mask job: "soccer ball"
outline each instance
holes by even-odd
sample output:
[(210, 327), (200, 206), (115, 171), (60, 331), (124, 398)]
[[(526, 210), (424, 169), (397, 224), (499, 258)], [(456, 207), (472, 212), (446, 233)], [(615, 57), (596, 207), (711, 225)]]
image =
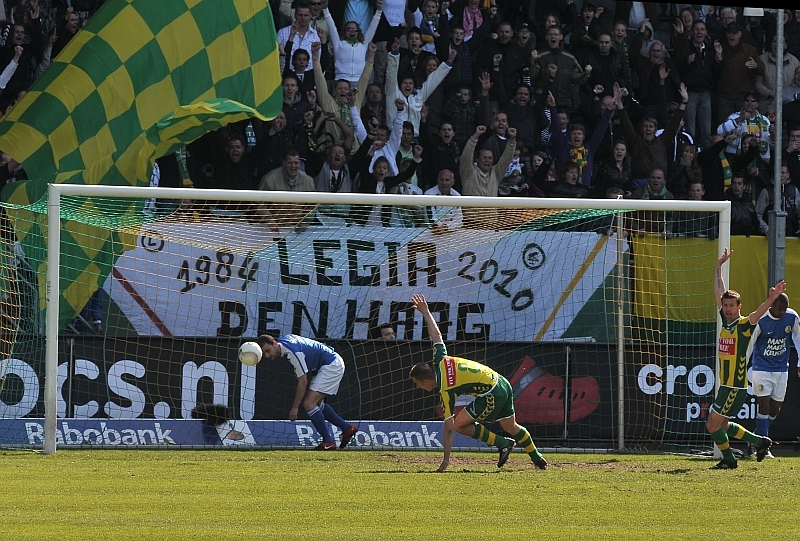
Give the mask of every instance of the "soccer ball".
[(238, 354), (239, 360), (245, 365), (250, 366), (254, 366), (262, 359), (262, 351), (261, 347), (258, 343), (250, 341), (242, 344), (239, 349)]

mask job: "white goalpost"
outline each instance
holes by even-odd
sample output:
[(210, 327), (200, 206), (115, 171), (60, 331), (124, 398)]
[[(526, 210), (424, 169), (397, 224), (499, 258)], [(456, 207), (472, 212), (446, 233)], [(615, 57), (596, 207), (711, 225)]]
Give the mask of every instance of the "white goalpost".
[[(447, 342), (456, 342), (455, 354), (499, 362), (497, 367), (514, 385), (518, 415), (537, 425), (534, 440), (591, 448), (595, 439), (610, 448), (694, 442), (703, 438), (694, 419), (690, 421), (688, 401), (700, 403), (683, 386), (669, 397), (661, 385), (674, 346), (686, 367), (703, 366), (713, 323), (706, 308), (715, 259), (730, 242), (730, 202), (499, 198), (240, 191), (50, 184), (48, 191), (43, 453), (51, 454), (65, 437), (59, 426), (59, 413), (78, 410), (64, 401), (59, 385), (59, 337), (64, 329), (60, 277), (64, 201), (76, 198), (192, 201), (204, 211), (153, 215), (140, 220), (162, 237), (167, 248), (157, 254), (135, 246), (138, 255), (121, 255), (105, 287), (121, 323), (104, 331), (111, 337), (128, 333), (126, 372), (141, 364), (139, 393), (127, 374), (110, 387), (104, 415), (118, 419), (183, 419), (202, 395), (225, 401), (248, 430), (265, 419), (264, 441), (256, 430), (241, 437), (257, 446), (302, 447), (311, 436), (279, 415), (284, 403), (262, 404), (263, 372), (273, 367), (245, 367), (193, 349), (192, 340), (224, 350), (264, 331), (300, 332), (335, 342), (348, 360), (348, 374), (357, 379), (340, 392), (337, 408), (360, 420), (362, 448), (399, 445), (418, 449), (429, 433), (400, 424), (409, 418), (417, 422), (433, 417), (433, 399), (402, 387), (410, 362), (401, 360), (407, 355), (427, 355), (429, 342), (422, 325), (404, 303), (413, 291), (425, 289)], [(437, 216), (429, 212), (427, 221), (406, 228), (319, 221), (318, 206), (464, 209), (464, 226), (434, 232)], [(718, 237), (641, 234), (626, 224), (658, 215), (663, 222), (682, 214), (712, 214), (718, 225)], [(170, 344), (182, 365), (151, 376), (154, 365), (174, 361), (158, 358), (157, 345), (141, 345), (141, 360), (129, 353), (151, 328)], [(224, 208), (222, 203), (269, 207), (271, 216), (293, 221), (272, 229)], [(395, 328), (399, 341), (382, 341), (372, 332), (387, 321)], [(291, 375), (270, 373), (270, 382), (282, 392)], [(697, 368), (695, 387), (708, 388), (707, 369)], [(167, 383), (183, 387), (157, 396), (153, 388)], [(679, 282), (657, 284), (658, 274)], [(139, 235), (135, 227), (124, 226), (125, 234)], [(129, 288), (116, 297), (119, 283)], [(110, 382), (117, 372), (106, 368)]]

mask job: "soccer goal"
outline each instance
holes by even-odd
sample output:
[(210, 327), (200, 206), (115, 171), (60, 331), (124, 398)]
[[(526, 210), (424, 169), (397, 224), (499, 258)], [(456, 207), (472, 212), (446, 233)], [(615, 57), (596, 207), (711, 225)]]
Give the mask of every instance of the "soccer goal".
[[(433, 449), (441, 445), (441, 412), (436, 395), (416, 389), (407, 376), (412, 364), (431, 358), (431, 344), (410, 295), (424, 293), (452, 355), (482, 362), (505, 376), (513, 386), (517, 420), (528, 427), (538, 446), (587, 449), (659, 448), (711, 444), (702, 425), (714, 391), (716, 316), (712, 279), (716, 258), (729, 239), (728, 202), (534, 199), (265, 192), (62, 185), (50, 185), (48, 197), (29, 206), (4, 205), (1, 279), (3, 283), (0, 370), (0, 446), (7, 447), (138, 447), (210, 448), (214, 447), (311, 448), (319, 439), (308, 419), (288, 420), (297, 381), (288, 362), (264, 360), (251, 367), (237, 361), (238, 345), (261, 334), (297, 334), (329, 344), (345, 359), (346, 370), (338, 393), (328, 401), (359, 428), (351, 448)], [(457, 435), (454, 448), (480, 448), (478, 442)]]

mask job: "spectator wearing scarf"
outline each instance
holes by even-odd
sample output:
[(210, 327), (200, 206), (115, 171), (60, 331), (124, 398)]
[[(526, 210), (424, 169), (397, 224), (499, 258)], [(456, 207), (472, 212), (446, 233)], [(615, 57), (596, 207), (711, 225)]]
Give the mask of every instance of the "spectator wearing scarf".
[(758, 111), (759, 99), (756, 91), (748, 91), (745, 95), (743, 108), (738, 112), (732, 113), (717, 129), (717, 134), (724, 137), (729, 134), (738, 135), (726, 147), (725, 152), (734, 155), (741, 151), (742, 141), (745, 136), (751, 134), (755, 136), (758, 141), (761, 157), (765, 160), (770, 160), (770, 136), (769, 131), (770, 123), (769, 119)]

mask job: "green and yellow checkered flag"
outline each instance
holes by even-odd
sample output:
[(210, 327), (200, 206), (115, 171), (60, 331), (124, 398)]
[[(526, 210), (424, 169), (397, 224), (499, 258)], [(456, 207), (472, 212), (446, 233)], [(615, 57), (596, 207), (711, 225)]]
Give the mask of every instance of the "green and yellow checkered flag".
[[(22, 164), (31, 180), (12, 184), (3, 189), (2, 198), (19, 240), (38, 275), (41, 307), (44, 302), (46, 207), (43, 203), (47, 182), (116, 185), (147, 185), (154, 161), (214, 129), (245, 118), (271, 119), (281, 110), (280, 73), (274, 24), (267, 0), (108, 0), (69, 44), (0, 125), (0, 149)], [(112, 209), (97, 209), (91, 200), (85, 200), (71, 217), (89, 216), (89, 221), (63, 220), (62, 256), (70, 260), (62, 271), (62, 327), (75, 315), (107, 275), (126, 241), (91, 225), (93, 213), (106, 220), (131, 218), (139, 213), (140, 203), (119, 203)]]

